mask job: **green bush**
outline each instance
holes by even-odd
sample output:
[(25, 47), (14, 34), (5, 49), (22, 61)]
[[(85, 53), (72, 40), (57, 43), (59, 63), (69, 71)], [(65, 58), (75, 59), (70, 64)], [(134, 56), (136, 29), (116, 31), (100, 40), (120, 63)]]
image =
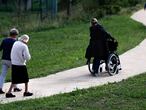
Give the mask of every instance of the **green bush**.
[(142, 2), (142, 0), (89, 0), (91, 1), (87, 0), (83, 0), (82, 3), (84, 11), (85, 10), (89, 13), (93, 11), (94, 10), (100, 9), (104, 10), (105, 9), (107, 14), (115, 14), (119, 12), (120, 11), (120, 7), (128, 7), (135, 6), (137, 4)]
[(104, 5), (102, 9), (103, 10), (105, 10), (106, 14), (111, 15), (112, 14), (116, 14), (121, 10), (120, 7), (121, 6), (115, 5)]
[(120, 7), (116, 5), (112, 6), (111, 7), (111, 11), (112, 13), (110, 14), (115, 14), (119, 12), (120, 11)]
[[(8, 12), (0, 12), (0, 21), (1, 19), (0, 28), (0, 33), (5, 33), (5, 31), (9, 30), (9, 28), (15, 27), (19, 29), (19, 30), (23, 30), (23, 32), (33, 31), (44, 30), (52, 28), (61, 26), (65, 24), (68, 24), (68, 22), (77, 21), (87, 21), (93, 17), (95, 17), (100, 18), (105, 16), (106, 15), (110, 15), (119, 13), (122, 7), (128, 7), (134, 6), (138, 3), (144, 2), (144, 0), (72, 0), (71, 15), (69, 18), (66, 14), (66, 7), (67, 5), (66, 0), (58, 0), (58, 6), (59, 6), (58, 10), (58, 14), (55, 20), (50, 17), (50, 12), (49, 12), (47, 17), (42, 23), (40, 20), (40, 13), (38, 12), (34, 12), (39, 10), (39, 2), (37, 1), (33, 1), (33, 12), (25, 12), (17, 13), (20, 11), (15, 9), (18, 9), (18, 7), (16, 7), (16, 1), (8, 0), (9, 1), (7, 5), (7, 6), (0, 4), (0, 11), (10, 11)], [(11, 17), (6, 17), (9, 16)]]
[(90, 16), (86, 18), (92, 17), (94, 16), (98, 16), (96, 17), (100, 18), (106, 15), (107, 13), (107, 15), (116, 14), (119, 12), (120, 12), (121, 8), (124, 7), (130, 7), (134, 6), (138, 3), (140, 3), (143, 1), (141, 0), (119, 0), (121, 1), (117, 0), (83, 0), (79, 2), (81, 3), (83, 8), (83, 13), (85, 9), (86, 11), (85, 16)]

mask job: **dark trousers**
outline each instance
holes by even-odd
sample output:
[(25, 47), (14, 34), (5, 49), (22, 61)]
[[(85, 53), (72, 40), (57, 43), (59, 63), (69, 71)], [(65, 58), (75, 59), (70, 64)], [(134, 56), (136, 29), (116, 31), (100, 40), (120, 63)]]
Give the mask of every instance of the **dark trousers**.
[(98, 74), (98, 70), (100, 65), (100, 60), (98, 58), (94, 58), (93, 62), (93, 66), (92, 68), (96, 74), (97, 72)]
[[(100, 61), (102, 61), (97, 58), (94, 58), (93, 63), (93, 67), (92, 68), (96, 74), (97, 72), (98, 74), (99, 65), (100, 67)], [(104, 60), (106, 65), (105, 66), (106, 71), (107, 69), (107, 59)]]

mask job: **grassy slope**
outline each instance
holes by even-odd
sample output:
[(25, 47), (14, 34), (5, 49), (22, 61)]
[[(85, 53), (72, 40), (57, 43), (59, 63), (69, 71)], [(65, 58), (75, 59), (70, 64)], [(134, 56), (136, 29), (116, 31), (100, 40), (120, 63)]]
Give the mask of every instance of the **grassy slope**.
[[(64, 27), (46, 31), (29, 33), (30, 37), (31, 37), (29, 45), (30, 51), (32, 56), (32, 60), (28, 63), (30, 78), (45, 76), (59, 71), (79, 66), (84, 65), (86, 61), (85, 60), (84, 55), (89, 39), (89, 23), (74, 23), (76, 24), (69, 25)], [(132, 48), (142, 41), (145, 37), (146, 34), (145, 27), (138, 23), (137, 23), (129, 18), (129, 16), (125, 15), (116, 15), (112, 16), (103, 18), (105, 19), (100, 20), (100, 23), (118, 40), (119, 44), (119, 46), (118, 53), (122, 53)], [(7, 82), (10, 78), (10, 73), (8, 77), (7, 78)]]
[[(87, 45), (88, 45), (89, 35), (88, 29), (89, 23), (82, 23), (78, 24), (70, 25), (69, 26), (62, 28), (49, 31), (39, 32), (30, 34), (31, 38), (29, 48), (30, 46), (30, 51), (32, 55), (32, 59), (29, 63), (28, 65), (29, 69), (30, 77), (36, 77), (45, 76), (55, 72), (74, 67), (80, 66), (85, 64), (85, 60), (84, 55)], [(133, 21), (126, 16), (111, 16), (113, 17), (108, 17), (103, 19), (101, 22), (105, 27), (112, 35), (118, 39), (119, 43), (119, 49), (118, 51), (120, 54), (135, 46), (139, 43), (144, 39), (146, 34), (145, 27), (140, 24)]]
[[(68, 94), (58, 95), (50, 97), (33, 100), (17, 102), (12, 103), (3, 105), (0, 105), (0, 110), (9, 110), (7, 109), (16, 110), (35, 110), (33, 109), (40, 110), (80, 110), (109, 110), (115, 110), (119, 109), (124, 110), (141, 110), (146, 108), (146, 98), (145, 93), (146, 95), (145, 84), (146, 76), (145, 74), (119, 83), (111, 84), (99, 87), (84, 90), (80, 90)], [(32, 77), (34, 72), (34, 76), (39, 76), (41, 71), (47, 71), (41, 73), (49, 73), (54, 72), (50, 70), (51, 67), (57, 69), (57, 70), (70, 67), (84, 64), (84, 57), (83, 59), (85, 49), (87, 44), (88, 36), (88, 24), (78, 24), (80, 25), (75, 25), (59, 29), (54, 30), (47, 32), (31, 33), (32, 37), (30, 44), (31, 51), (33, 58), (29, 64), (31, 75)], [(106, 29), (110, 32), (117, 38), (120, 43), (119, 49), (119, 53), (122, 53), (138, 44), (140, 41), (144, 39), (146, 34), (145, 27), (140, 24), (133, 21), (128, 17), (124, 16), (113, 16), (105, 18), (100, 22), (106, 27)], [(65, 59), (60, 64), (60, 59)], [(42, 59), (42, 56), (46, 57), (46, 59)], [(46, 49), (42, 49), (43, 46)], [(78, 59), (75, 62), (74, 59)], [(36, 61), (39, 64), (35, 64)], [(49, 63), (54, 65), (48, 65)], [(42, 70), (40, 70), (42, 64)], [(55, 66), (58, 64), (60, 66)], [(48, 44), (47, 46), (44, 44)], [(43, 60), (45, 61), (43, 64)]]

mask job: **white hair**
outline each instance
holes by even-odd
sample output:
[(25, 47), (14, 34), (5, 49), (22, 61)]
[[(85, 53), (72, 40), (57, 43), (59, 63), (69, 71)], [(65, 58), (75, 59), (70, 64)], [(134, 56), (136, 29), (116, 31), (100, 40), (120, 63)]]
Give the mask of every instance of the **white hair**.
[(97, 18), (92, 18), (91, 21), (93, 23), (97, 23), (98, 22)]
[(23, 35), (22, 36), (18, 38), (18, 40), (26, 43), (29, 41), (29, 36), (25, 34)]

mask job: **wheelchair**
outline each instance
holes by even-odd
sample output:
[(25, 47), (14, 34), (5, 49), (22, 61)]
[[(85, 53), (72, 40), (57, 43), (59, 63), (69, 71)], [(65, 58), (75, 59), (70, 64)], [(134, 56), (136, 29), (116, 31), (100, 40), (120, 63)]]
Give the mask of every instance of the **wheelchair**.
[[(112, 39), (108, 40), (107, 41), (107, 46), (109, 51), (107, 52), (109, 53), (108, 56), (106, 63), (106, 64), (105, 64), (105, 60), (101, 60), (100, 63), (100, 65), (98, 69), (98, 73), (104, 72), (103, 71), (103, 66), (102, 66), (104, 63), (105, 65), (105, 71), (107, 71), (110, 76), (111, 76), (115, 75), (119, 73), (119, 70), (121, 70), (121, 66), (119, 57), (117, 53), (116, 52), (118, 46), (118, 42), (115, 40), (110, 40)], [(96, 75), (97, 73), (94, 72), (93, 67), (93, 59), (95, 58), (92, 58), (87, 61), (88, 68), (90, 72), (92, 75)]]

